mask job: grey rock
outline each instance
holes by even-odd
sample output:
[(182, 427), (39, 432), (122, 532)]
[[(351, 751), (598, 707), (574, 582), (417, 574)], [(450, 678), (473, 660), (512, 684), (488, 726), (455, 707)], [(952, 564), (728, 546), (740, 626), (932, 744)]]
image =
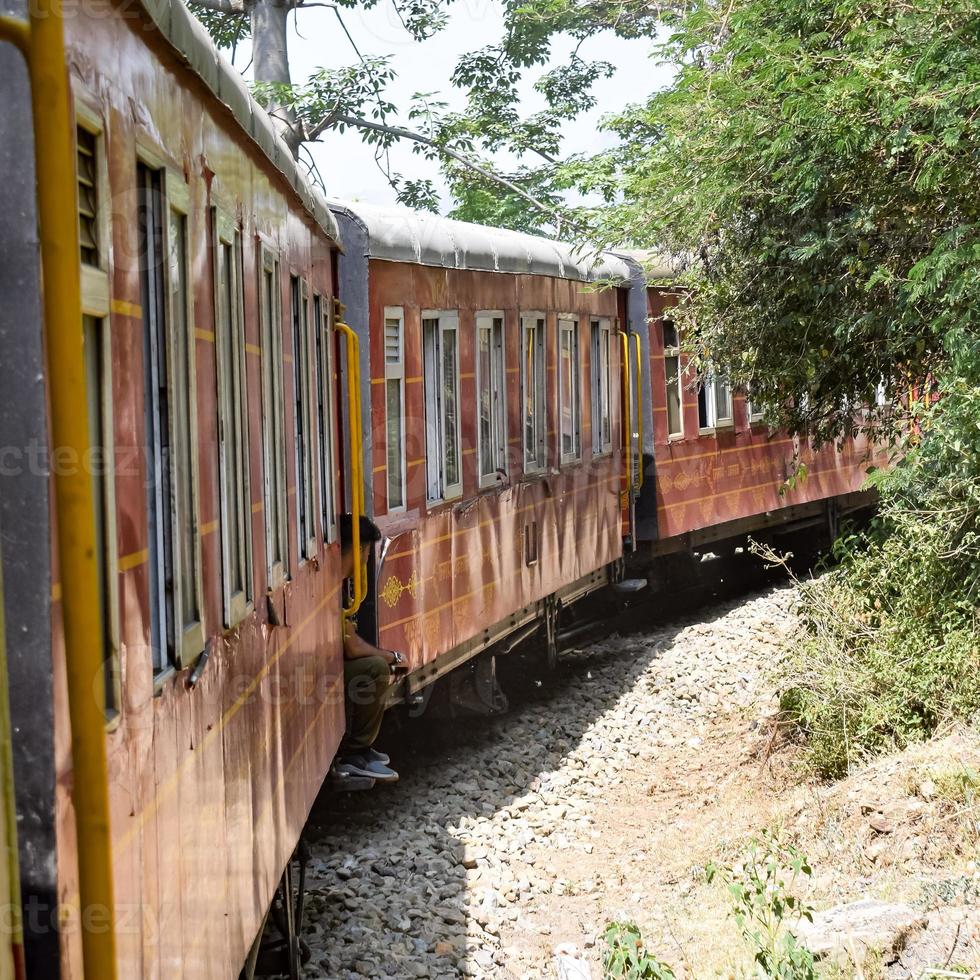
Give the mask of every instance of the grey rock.
[(846, 965), (856, 955), (863, 958), (869, 951), (876, 950), (887, 954), (902, 948), (925, 926), (926, 920), (920, 912), (909, 905), (886, 903), (871, 899), (863, 899), (813, 914), (813, 923), (802, 919), (793, 930), (799, 941), (816, 955)]

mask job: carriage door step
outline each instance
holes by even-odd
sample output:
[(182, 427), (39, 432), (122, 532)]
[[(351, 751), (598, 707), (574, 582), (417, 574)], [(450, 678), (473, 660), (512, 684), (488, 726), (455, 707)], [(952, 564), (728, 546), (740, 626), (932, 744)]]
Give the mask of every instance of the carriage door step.
[(612, 588), (615, 593), (625, 596), (634, 594), (646, 588), (648, 583), (646, 579), (636, 578), (630, 578), (612, 584)]

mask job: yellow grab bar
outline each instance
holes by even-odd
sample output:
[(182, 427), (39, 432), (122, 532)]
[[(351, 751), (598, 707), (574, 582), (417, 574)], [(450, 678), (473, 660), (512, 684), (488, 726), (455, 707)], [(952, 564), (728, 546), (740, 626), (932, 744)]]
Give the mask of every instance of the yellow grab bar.
[[(44, 316), (52, 445), (58, 453), (67, 450), (79, 465), (56, 468), (54, 478), (58, 570), (62, 587), (62, 613), (73, 770), (72, 791), (76, 827), (83, 972), (91, 980), (112, 980), (116, 977), (115, 924), (105, 736), (104, 686), (96, 681), (103, 671), (104, 647), (91, 474), (82, 461), (89, 460), (88, 405), (83, 351), (73, 112), (65, 52), (61, 0), (33, 0), (29, 24), (4, 17), (0, 23), (0, 38), (11, 41), (24, 53), (31, 79)], [(91, 914), (97, 914), (100, 928), (84, 928)]]
[(641, 342), (639, 333), (634, 333), (636, 370), (636, 406), (638, 415), (637, 420), (638, 452), (639, 464), (637, 470), (637, 477), (636, 490), (638, 491), (642, 488), (644, 481), (643, 453), (644, 439), (644, 426), (642, 396), (642, 363)]
[(356, 614), (366, 595), (366, 570), (361, 560), (360, 519), (364, 512), (363, 479), (361, 392), (359, 353), (359, 341), (355, 332), (343, 320), (336, 319), (335, 325), (346, 337), (349, 436), (351, 484), (352, 543), (354, 559), (353, 583), (354, 589), (351, 605), (344, 607), (344, 615), (349, 618)]
[(626, 487), (627, 492), (631, 492), (634, 488), (633, 481), (633, 456), (632, 409), (632, 389), (629, 356), (628, 334), (622, 330), (618, 330), (621, 342), (623, 391), (624, 419), (624, 450), (626, 461), (627, 482)]

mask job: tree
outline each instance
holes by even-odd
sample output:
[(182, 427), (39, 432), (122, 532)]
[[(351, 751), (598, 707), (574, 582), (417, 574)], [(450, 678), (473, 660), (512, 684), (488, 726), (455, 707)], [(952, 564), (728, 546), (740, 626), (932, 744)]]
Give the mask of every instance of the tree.
[[(376, 157), (403, 204), (435, 211), (439, 202), (432, 179), (408, 180), (391, 171), (387, 150), (398, 141), (406, 141), (440, 168), (458, 204), (457, 217), (486, 219), (530, 231), (582, 232), (562, 198), (570, 183), (561, 164), (562, 132), (567, 122), (596, 104), (591, 89), (595, 81), (612, 73), (613, 65), (580, 57), (581, 43), (602, 30), (637, 39), (652, 37), (662, 10), (657, 5), (637, 0), (579, 5), (571, 0), (536, 0), (526, 5), (506, 0), (504, 36), (497, 42), (461, 57), (448, 83), (466, 92), (466, 110), (454, 113), (431, 94), (418, 94), (400, 108), (388, 96), (395, 75), (387, 57), (362, 57), (343, 15), (355, 6), (373, 7), (379, 0), (192, 0), (190, 6), (220, 47), (233, 52), (246, 40), (251, 43), (255, 95), (268, 107), (293, 154), (299, 159), (305, 145), (329, 130), (353, 130), (377, 149)], [(333, 10), (339, 35), (350, 44), (357, 61), (342, 69), (320, 69), (299, 82), (291, 77), (288, 51), (290, 18), (316, 7)], [(421, 41), (445, 26), (449, 0), (391, 0), (409, 36)], [(541, 72), (534, 85), (547, 104), (541, 112), (521, 114), (518, 88), (526, 73), (548, 65), (555, 35), (573, 36), (579, 42), (568, 60)], [(506, 152), (520, 161), (515, 173), (502, 173), (492, 158)]]
[(872, 405), (871, 426), (888, 428), (902, 421), (893, 407), (948, 366), (951, 334), (975, 335), (980, 313), (980, 199), (975, 190), (980, 155), (980, 12), (972, 0), (728, 0), (701, 5), (681, 22), (659, 53), (679, 68), (675, 85), (606, 122), (621, 137), (617, 149), (588, 163), (583, 170), (611, 199), (618, 194), (627, 202), (592, 216), (604, 226), (604, 240), (664, 249), (687, 263), (680, 285), (690, 292), (683, 315), (690, 345), (702, 366), (713, 365), (770, 407), (775, 420), (824, 440), (850, 431), (865, 419), (854, 407)]

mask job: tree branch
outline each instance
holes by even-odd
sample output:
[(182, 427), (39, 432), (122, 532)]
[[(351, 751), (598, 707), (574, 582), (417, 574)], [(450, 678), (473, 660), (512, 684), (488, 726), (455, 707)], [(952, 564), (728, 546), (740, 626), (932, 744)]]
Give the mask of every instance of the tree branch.
[(315, 140), (327, 129), (337, 124), (384, 133), (398, 139), (411, 141), (430, 147), (439, 153), (457, 162), (488, 180), (499, 184), (543, 213), (565, 220), (569, 227), (576, 227), (561, 210), (534, 197), (509, 180), (497, 174), (465, 156), (439, 144), (434, 140), (419, 133), (399, 127), (374, 122), (360, 118), (341, 114), (330, 114), (307, 134), (308, 140)]
[(237, 14), (244, 14), (246, 9), (244, 0), (194, 0), (201, 6), (218, 13), (230, 15)]

